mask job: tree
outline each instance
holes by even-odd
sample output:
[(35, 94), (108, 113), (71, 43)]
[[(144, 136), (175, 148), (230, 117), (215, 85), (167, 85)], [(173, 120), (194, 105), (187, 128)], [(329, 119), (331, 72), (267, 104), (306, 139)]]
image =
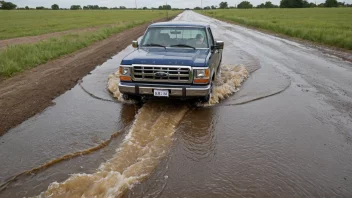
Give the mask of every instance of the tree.
[(210, 10), (211, 9), (210, 6), (206, 6), (205, 8), (204, 6), (204, 10)]
[(338, 7), (338, 4), (337, 0), (326, 0), (325, 3), (325, 7)]
[(314, 3), (309, 3), (309, 7), (311, 8), (316, 7), (316, 4)]
[(126, 7), (124, 6), (120, 6), (120, 9), (126, 9)]
[(17, 5), (10, 2), (0, 1), (0, 6), (1, 4), (0, 9), (9, 10), (16, 9)]
[(228, 3), (226, 2), (222, 2), (219, 4), (219, 8), (222, 9), (227, 9), (228, 7)]
[(161, 5), (163, 6), (159, 6), (159, 10), (171, 10), (171, 8), (172, 10), (171, 5)]
[(46, 8), (43, 6), (40, 6), (36, 7), (36, 10), (44, 10)]
[(346, 6), (345, 3), (345, 2), (338, 2), (338, 7), (347, 7), (348, 3)]
[(280, 4), (280, 8), (302, 8), (303, 6), (303, 0), (281, 0)]
[(263, 3), (264, 7), (265, 8), (278, 8), (278, 6), (273, 4), (269, 1), (266, 1), (264, 5)]
[(242, 1), (241, 3), (237, 5), (237, 8), (242, 9), (248, 9), (253, 7), (253, 6), (250, 2), (246, 1)]
[(265, 7), (264, 3), (262, 3), (258, 5), (257, 4), (256, 8), (265, 8)]
[(70, 10), (81, 10), (82, 9), (80, 5), (72, 5), (70, 8)]
[(104, 9), (109, 9), (106, 7), (100, 7), (97, 5), (86, 5), (88, 6), (83, 6), (83, 9), (95, 10)]
[(197, 7), (195, 7), (194, 10), (201, 10), (203, 8)]
[(266, 1), (265, 4), (263, 3), (257, 6), (257, 8), (278, 8), (278, 6), (271, 3), (270, 1)]
[(143, 10), (147, 10), (148, 8), (147, 7), (143, 7)]
[(311, 6), (309, 2), (305, 0), (303, 0), (303, 8), (310, 8), (310, 6)]
[(59, 10), (59, 8), (58, 4), (53, 4), (51, 7), (52, 10)]
[(29, 7), (27, 6), (24, 7), (26, 8), (24, 9), (29, 10)]
[(216, 9), (217, 6), (213, 5), (212, 4), (211, 9)]

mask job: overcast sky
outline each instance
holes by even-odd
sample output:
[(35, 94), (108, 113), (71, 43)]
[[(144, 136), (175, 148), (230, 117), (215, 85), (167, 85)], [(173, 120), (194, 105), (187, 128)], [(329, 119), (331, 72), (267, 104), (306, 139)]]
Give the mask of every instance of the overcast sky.
[[(58, 4), (61, 8), (68, 8), (73, 4), (82, 6), (87, 5), (96, 5), (110, 7), (117, 7), (122, 6), (131, 7), (135, 7), (134, 0), (99, 0), (101, 1), (93, 0), (7, 0), (16, 4), (20, 7), (24, 7), (26, 6), (33, 7), (40, 6), (49, 7), (54, 3)], [(169, 0), (166, 2), (173, 7), (182, 8), (193, 8), (201, 5), (201, 0)], [(166, 0), (137, 0), (137, 7), (157, 7), (160, 5), (165, 4)], [(220, 1), (227, 1), (225, 0), (203, 0), (203, 6), (219, 5)], [(234, 6), (243, 0), (227, 0), (229, 6)], [(248, 0), (255, 6), (264, 2), (268, 0)], [(308, 0), (309, 2), (313, 2), (320, 3), (325, 2), (325, 0)], [(271, 0), (271, 2), (277, 5), (279, 4), (280, 0)], [(352, 0), (338, 0), (347, 3), (352, 3)]]

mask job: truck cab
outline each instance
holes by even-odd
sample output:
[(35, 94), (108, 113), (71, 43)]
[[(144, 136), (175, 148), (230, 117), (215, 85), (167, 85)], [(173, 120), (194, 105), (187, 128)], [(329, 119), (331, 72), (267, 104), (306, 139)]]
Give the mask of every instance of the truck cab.
[(133, 40), (132, 45), (136, 49), (122, 60), (119, 68), (120, 76), (119, 89), (125, 99), (139, 99), (143, 96), (160, 97), (198, 98), (205, 102), (209, 100), (211, 95), (213, 82), (220, 68), (220, 64), (222, 59), (222, 51), (225, 44), (221, 41), (215, 41), (209, 24), (185, 22), (162, 22), (150, 25), (139, 43)]

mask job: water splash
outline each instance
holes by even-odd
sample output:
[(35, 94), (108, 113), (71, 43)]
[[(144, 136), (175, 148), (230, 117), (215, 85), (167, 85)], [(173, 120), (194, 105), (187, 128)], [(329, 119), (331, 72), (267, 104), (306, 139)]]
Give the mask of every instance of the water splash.
[(120, 78), (120, 74), (119, 71), (115, 72), (114, 74), (110, 74), (108, 78), (108, 87), (107, 87), (108, 89), (118, 101), (122, 102), (125, 100), (122, 97), (122, 95), (119, 90), (118, 87), (120, 81), (119, 76)]
[(230, 96), (234, 93), (240, 90), (239, 89), (239, 88), (244, 80), (248, 77), (248, 73), (247, 69), (243, 66), (242, 65), (238, 66), (231, 66), (225, 65), (221, 67), (220, 77), (219, 75), (215, 80), (212, 96), (210, 100), (210, 104), (216, 104), (220, 102), (222, 100)]

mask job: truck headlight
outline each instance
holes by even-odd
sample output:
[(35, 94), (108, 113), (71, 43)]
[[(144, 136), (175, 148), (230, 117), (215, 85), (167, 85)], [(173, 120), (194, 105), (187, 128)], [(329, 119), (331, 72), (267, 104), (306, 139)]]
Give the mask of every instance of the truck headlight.
[(205, 70), (196, 70), (196, 76), (197, 78), (201, 78), (205, 77)]
[(122, 73), (123, 75), (127, 75), (129, 72), (129, 68), (123, 68)]
[(199, 84), (205, 84), (209, 83), (210, 75), (210, 71), (207, 67), (207, 69), (194, 69), (195, 73), (194, 74), (194, 83)]
[(131, 78), (131, 67), (121, 66), (119, 68), (120, 77), (120, 81), (129, 81), (133, 80)]
[(209, 78), (209, 69), (198, 69), (196, 70), (195, 71), (195, 78)]
[(120, 66), (119, 71), (120, 69), (120, 74), (122, 75), (129, 76), (130, 74), (130, 69), (131, 68), (127, 67)]

